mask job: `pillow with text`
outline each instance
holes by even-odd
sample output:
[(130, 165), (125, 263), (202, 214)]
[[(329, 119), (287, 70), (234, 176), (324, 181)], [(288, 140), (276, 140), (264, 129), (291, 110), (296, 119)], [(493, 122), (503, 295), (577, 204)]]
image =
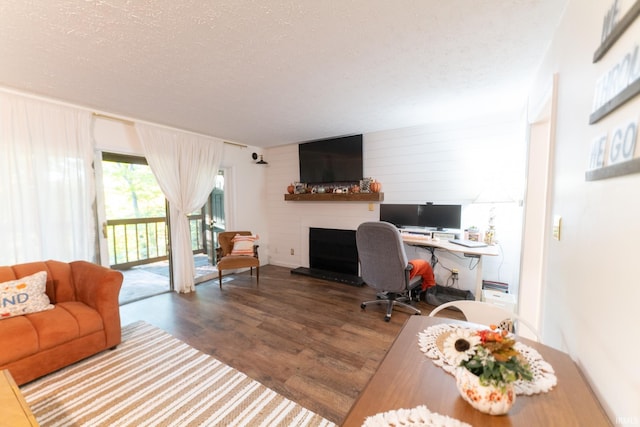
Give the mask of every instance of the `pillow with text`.
[(47, 274), (45, 270), (32, 275), (6, 282), (0, 283), (0, 319), (47, 310), (53, 309), (54, 306), (50, 303), (50, 299), (46, 293), (46, 282)]

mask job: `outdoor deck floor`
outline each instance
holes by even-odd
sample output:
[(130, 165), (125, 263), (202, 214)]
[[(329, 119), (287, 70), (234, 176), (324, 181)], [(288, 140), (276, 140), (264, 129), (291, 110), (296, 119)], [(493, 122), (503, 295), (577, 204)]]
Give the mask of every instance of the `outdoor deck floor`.
[[(170, 291), (169, 286), (169, 264), (167, 260), (139, 266), (126, 270), (122, 270), (124, 279), (119, 298), (120, 305), (158, 294)], [(217, 277), (217, 270), (215, 266), (210, 264), (206, 254), (195, 254), (194, 258), (196, 270), (196, 284)]]

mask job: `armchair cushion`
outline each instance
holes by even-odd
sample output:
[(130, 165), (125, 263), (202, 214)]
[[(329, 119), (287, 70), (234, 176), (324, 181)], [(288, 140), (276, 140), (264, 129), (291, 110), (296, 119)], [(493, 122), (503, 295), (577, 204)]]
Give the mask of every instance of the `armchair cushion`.
[(16, 280), (8, 281), (0, 284), (0, 320), (14, 316), (54, 309), (46, 292), (46, 284), (47, 274), (45, 270)]
[(244, 235), (236, 234), (232, 240), (233, 244), (233, 247), (231, 251), (231, 255), (239, 255), (254, 256), (254, 243), (258, 238), (258, 236), (248, 236)]

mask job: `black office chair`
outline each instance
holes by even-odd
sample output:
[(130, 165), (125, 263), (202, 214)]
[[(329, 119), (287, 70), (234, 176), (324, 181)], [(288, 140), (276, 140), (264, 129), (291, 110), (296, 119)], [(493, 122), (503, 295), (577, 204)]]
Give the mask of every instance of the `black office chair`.
[(395, 306), (405, 307), (415, 314), (420, 315), (421, 311), (409, 304), (412, 300), (412, 294), (411, 290), (421, 284), (421, 277), (417, 276), (411, 281), (409, 277), (412, 266), (408, 262), (402, 239), (398, 230), (394, 225), (386, 222), (365, 222), (359, 226), (356, 232), (356, 242), (357, 246), (362, 278), (365, 283), (379, 291), (376, 300), (363, 302), (360, 307), (364, 310), (368, 304), (387, 304), (387, 309), (384, 321), (390, 321), (392, 311)]

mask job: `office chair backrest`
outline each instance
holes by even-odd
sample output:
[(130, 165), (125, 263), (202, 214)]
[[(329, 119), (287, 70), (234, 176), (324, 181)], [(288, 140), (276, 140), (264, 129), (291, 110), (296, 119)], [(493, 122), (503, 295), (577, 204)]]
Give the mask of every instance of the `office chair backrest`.
[(467, 321), (487, 325), (495, 325), (503, 327), (505, 323), (509, 324), (510, 322), (514, 323), (516, 328), (515, 332), (519, 333), (519, 326), (525, 326), (536, 338), (536, 340), (541, 341), (537, 329), (516, 314), (509, 311), (499, 306), (480, 301), (462, 300), (456, 300), (440, 305), (433, 310), (429, 315), (431, 317), (442, 310), (451, 307), (458, 308), (464, 315)]
[(381, 291), (394, 292), (399, 292), (407, 288), (407, 278), (406, 269), (408, 265), (408, 260), (404, 249), (404, 245), (398, 229), (392, 224), (385, 222), (365, 222), (360, 225), (356, 232), (356, 241), (360, 263), (362, 280), (368, 285)]

